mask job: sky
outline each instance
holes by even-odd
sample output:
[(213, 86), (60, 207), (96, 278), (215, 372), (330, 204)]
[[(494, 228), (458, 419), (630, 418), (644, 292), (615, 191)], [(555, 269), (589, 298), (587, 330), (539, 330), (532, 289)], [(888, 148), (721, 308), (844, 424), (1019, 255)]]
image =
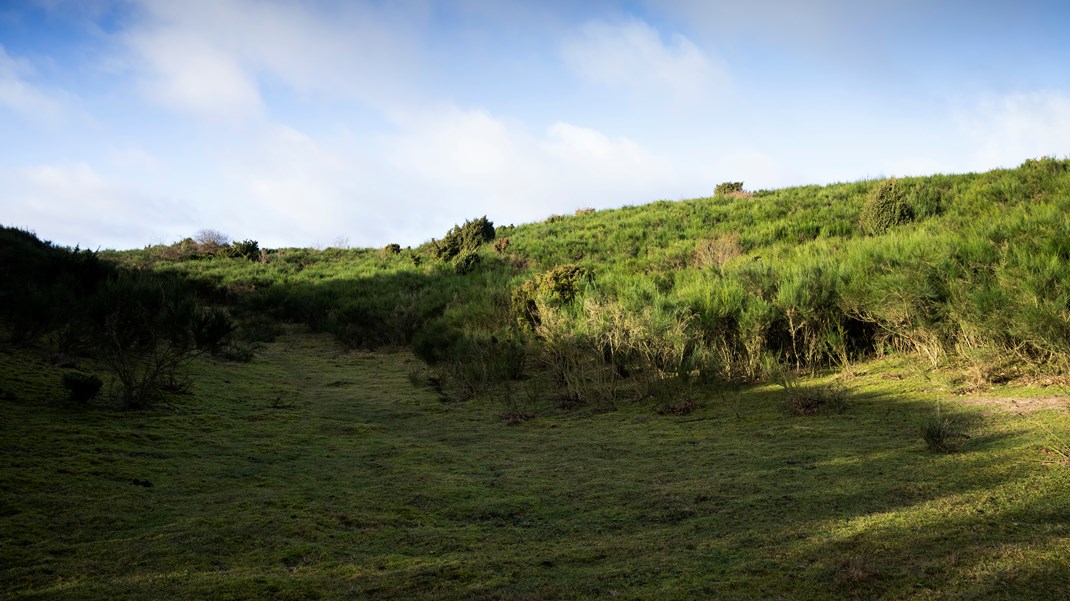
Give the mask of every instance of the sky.
[(27, 229), (59, 245), (122, 249), (174, 242), (208, 228), (270, 247), (419, 245), (467, 219), (485, 215), (497, 225), (526, 223), (588, 207), (598, 209), (707, 196), (723, 181), (743, 181), (749, 190), (899, 176), (978, 171), (1018, 165), (1028, 158), (1070, 155), (1070, 1), (819, 0), (443, 1), (125, 0), (0, 0), (0, 224)]

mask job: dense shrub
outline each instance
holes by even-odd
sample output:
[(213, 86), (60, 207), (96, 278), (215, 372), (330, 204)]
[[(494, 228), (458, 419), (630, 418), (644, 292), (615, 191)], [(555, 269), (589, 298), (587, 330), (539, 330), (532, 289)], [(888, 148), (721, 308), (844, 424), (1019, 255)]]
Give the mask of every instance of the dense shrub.
[(173, 279), (143, 274), (120, 274), (110, 279), (89, 298), (88, 319), (98, 352), (118, 379), (120, 400), (125, 407), (133, 409), (145, 407), (158, 397), (165, 387), (176, 382), (180, 370), (193, 358), (204, 353), (222, 351), (233, 327), (228, 317), (221, 312), (200, 307), (189, 289)]
[(483, 243), (494, 240), (496, 234), (493, 224), (484, 216), (477, 219), (467, 221), (461, 226), (455, 226), (440, 240), (431, 240), (431, 246), (432, 252), (437, 259), (448, 261), (464, 253), (475, 253)]
[(526, 363), (526, 350), (522, 341), (507, 337), (473, 335), (451, 326), (441, 319), (431, 321), (414, 336), (411, 347), (415, 355), (426, 363), (433, 373), (432, 383), (437, 390), (452, 400), (462, 400), (486, 393), (499, 384), (520, 379), (523, 375)]
[(585, 284), (590, 282), (593, 277), (593, 272), (585, 267), (573, 264), (565, 264), (556, 266), (537, 277), (539, 290), (553, 299), (563, 303), (568, 303), (575, 299)]
[(99, 392), (103, 384), (102, 380), (95, 375), (78, 372), (67, 372), (62, 377), (62, 383), (68, 392), (68, 396), (71, 401), (79, 404), (83, 404), (87, 403), (95, 397)]
[(514, 288), (510, 298), (510, 306), (517, 323), (522, 329), (531, 330), (540, 323), (539, 310), (540, 303), (566, 304), (574, 300), (586, 284), (592, 280), (593, 274), (589, 269), (575, 264), (562, 264), (542, 273)]
[(743, 182), (724, 182), (715, 186), (714, 197), (729, 197), (744, 193), (743, 186)]
[(5, 324), (10, 340), (16, 343), (30, 343), (48, 333), (66, 329), (81, 314), (83, 301), (113, 269), (93, 251), (63, 248), (38, 239), (34, 233), (14, 228), (0, 227), (0, 323)]
[(235, 258), (242, 258), (253, 261), (259, 260), (261, 252), (258, 241), (252, 240), (245, 240), (243, 241), (234, 241), (222, 254), (228, 257)]
[(868, 197), (863, 207), (860, 218), (860, 224), (865, 231), (874, 235), (881, 234), (898, 225), (909, 222), (913, 219), (913, 210), (905, 200), (904, 192), (900, 186), (898, 180), (893, 178), (884, 181), (877, 185)]
[(477, 251), (464, 251), (453, 260), (455, 272), (460, 275), (471, 273), (481, 264), (481, 258)]
[(382, 255), (387, 256), (400, 254), (401, 248), (399, 244), (395, 243), (390, 243), (385, 246), (382, 250)]

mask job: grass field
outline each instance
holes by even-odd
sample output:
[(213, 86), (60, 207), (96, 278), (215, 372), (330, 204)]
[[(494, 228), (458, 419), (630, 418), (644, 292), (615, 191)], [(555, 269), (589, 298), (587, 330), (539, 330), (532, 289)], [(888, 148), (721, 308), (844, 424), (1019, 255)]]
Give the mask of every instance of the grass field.
[[(264, 599), (368, 598), (471, 599), (1065, 599), (1070, 597), (1070, 478), (1067, 397), (1060, 385), (986, 389), (983, 398), (957, 396), (956, 384), (919, 370), (913, 357), (854, 365), (849, 404), (844, 412), (795, 417), (784, 410), (780, 386), (705, 388), (697, 393), (701, 408), (685, 416), (659, 415), (649, 402), (621, 402), (611, 411), (541, 409), (535, 419), (509, 424), (493, 400), (447, 403), (408, 382), (417, 361), (407, 354), (345, 350), (331, 337), (292, 326), (250, 363), (196, 362), (194, 391), (142, 412), (72, 407), (63, 400), (57, 369), (31, 350), (0, 347), (0, 597), (7, 599)], [(959, 453), (932, 453), (918, 433), (938, 405), (970, 435)]]

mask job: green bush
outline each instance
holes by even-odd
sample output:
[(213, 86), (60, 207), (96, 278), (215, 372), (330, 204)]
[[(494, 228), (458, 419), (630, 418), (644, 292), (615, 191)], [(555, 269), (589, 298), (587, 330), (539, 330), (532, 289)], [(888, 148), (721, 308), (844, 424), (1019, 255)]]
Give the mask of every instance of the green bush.
[(593, 273), (587, 268), (573, 264), (558, 265), (547, 271), (537, 275), (532, 279), (524, 282), (512, 290), (510, 298), (510, 306), (512, 313), (521, 329), (531, 330), (540, 324), (539, 303), (546, 302), (559, 305), (571, 303), (581, 291), (584, 285), (592, 281)]
[(905, 201), (905, 193), (901, 188), (898, 180), (893, 178), (881, 182), (869, 195), (862, 209), (859, 223), (866, 232), (875, 235), (881, 234), (896, 226), (909, 222), (913, 219), (913, 211), (910, 205)]
[(62, 385), (68, 390), (68, 398), (73, 402), (81, 404), (87, 403), (95, 397), (99, 392), (103, 384), (102, 380), (95, 375), (78, 372), (67, 372), (62, 377)]
[(254, 261), (260, 259), (260, 250), (258, 242), (254, 240), (246, 240), (242, 241), (234, 241), (226, 250), (224, 254), (229, 257), (234, 258), (243, 258)]
[(714, 197), (726, 197), (744, 193), (743, 187), (744, 182), (724, 182), (715, 186)]
[(462, 275), (470, 273), (476, 269), (481, 264), (481, 258), (477, 251), (464, 251), (454, 259), (454, 268), (457, 274)]
[(591, 281), (593, 277), (593, 272), (585, 267), (573, 264), (564, 264), (555, 266), (537, 277), (538, 287), (542, 293), (559, 302), (566, 303), (573, 301), (580, 292), (585, 284)]
[(400, 254), (401, 248), (399, 244), (395, 243), (390, 243), (385, 246), (382, 250), (382, 255), (387, 256)]
[(471, 253), (477, 251), (483, 243), (495, 240), (495, 229), (492, 223), (484, 216), (477, 219), (467, 221), (461, 226), (455, 226), (440, 240), (431, 240), (431, 250), (435, 257), (443, 261), (449, 261), (463, 253)]

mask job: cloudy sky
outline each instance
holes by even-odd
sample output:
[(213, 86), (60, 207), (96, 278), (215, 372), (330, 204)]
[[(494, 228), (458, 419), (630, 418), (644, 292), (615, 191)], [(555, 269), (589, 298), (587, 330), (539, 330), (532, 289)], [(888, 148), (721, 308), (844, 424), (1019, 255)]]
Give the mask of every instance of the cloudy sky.
[(60, 244), (96, 248), (133, 248), (174, 241), (207, 227), (266, 246), (415, 245), (441, 234), (455, 223), (485, 214), (497, 224), (529, 222), (584, 207), (604, 208), (709, 195), (717, 182), (743, 180), (749, 189), (1014, 166), (1029, 157), (1070, 153), (1070, 2), (1058, 1), (823, 0), (441, 1), (125, 0), (0, 0), (0, 223), (22, 227)]

